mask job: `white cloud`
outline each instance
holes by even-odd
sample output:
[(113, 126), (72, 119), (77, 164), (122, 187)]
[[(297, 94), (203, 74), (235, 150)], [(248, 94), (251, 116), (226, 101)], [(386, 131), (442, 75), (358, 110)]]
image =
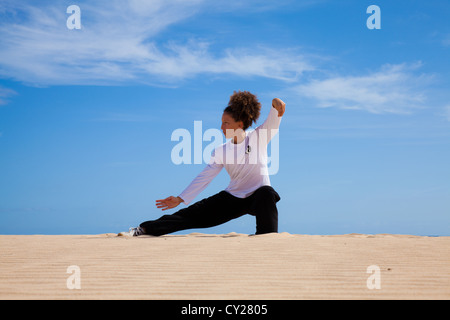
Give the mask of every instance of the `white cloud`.
[[(163, 43), (156, 41), (155, 37), (172, 25), (194, 16), (203, 10), (214, 10), (213, 6), (204, 0), (162, 0), (152, 1), (132, 0), (127, 2), (116, 0), (102, 0), (80, 4), (82, 30), (68, 30), (66, 26), (67, 13), (52, 2), (45, 2), (35, 6), (30, 2), (18, 4), (10, 0), (6, 0), (0, 7), (0, 14), (6, 17), (13, 16), (17, 19), (0, 19), (0, 76), (8, 77), (28, 83), (40, 85), (77, 84), (112, 84), (132, 81), (150, 83), (172, 82), (189, 78), (205, 73), (263, 77), (291, 81), (296, 79), (299, 74), (313, 68), (303, 56), (289, 51), (278, 52), (265, 48), (252, 52), (238, 48), (229, 48), (215, 54), (211, 44), (203, 40), (192, 39), (183, 43), (167, 41)], [(223, 5), (223, 0), (214, 6)]]
[(192, 77), (201, 73), (222, 74), (231, 74), (244, 77), (252, 76), (256, 76), (281, 80), (286, 81), (295, 81), (301, 73), (315, 69), (299, 55), (293, 55), (286, 51), (274, 51), (265, 47), (258, 48), (257, 53), (252, 52), (248, 49), (226, 49), (224, 53), (219, 55), (215, 55), (209, 50), (210, 44), (205, 42), (191, 41), (188, 44), (182, 45), (172, 43), (167, 46), (168, 50), (164, 53), (155, 49), (154, 53), (156, 57), (145, 62), (141, 65), (148, 74), (164, 76), (167, 79), (182, 79)]
[(14, 90), (10, 89), (0, 86), (0, 106), (8, 103), (8, 98), (12, 96), (17, 94)]
[(385, 113), (406, 114), (410, 113), (414, 110), (425, 106), (426, 98), (425, 88), (430, 84), (433, 76), (416, 73), (422, 64), (418, 63), (413, 65), (402, 64), (396, 65), (386, 65), (382, 67), (380, 71), (374, 72), (370, 74), (361, 76), (337, 76), (322, 80), (313, 80), (310, 82), (293, 88), (294, 92), (300, 96), (312, 99), (316, 104), (316, 106), (322, 108), (333, 107), (341, 109), (348, 109), (363, 110), (373, 113), (380, 114)]
[[(173, 26), (189, 19), (193, 19), (202, 12), (211, 12), (223, 9), (241, 11), (255, 6), (262, 10), (275, 10), (273, 0), (255, 0), (247, 2), (232, 0), (207, 1), (203, 0), (132, 0), (125, 2), (121, 0), (99, 0), (80, 4), (82, 19), (82, 30), (67, 30), (66, 25), (67, 14), (64, 7), (48, 0), (41, 0), (38, 7), (33, 1), (3, 0), (0, 4), (0, 76), (35, 85), (105, 85), (137, 83), (156, 85), (171, 85), (201, 75), (231, 75), (241, 77), (259, 77), (278, 80), (288, 83), (297, 96), (310, 99), (315, 106), (324, 108), (328, 107), (363, 110), (373, 113), (386, 113), (407, 114), (426, 105), (426, 89), (431, 80), (431, 76), (419, 74), (421, 64), (384, 65), (380, 70), (362, 75), (338, 75), (319, 80), (316, 67), (307, 56), (295, 49), (274, 50), (266, 46), (247, 48), (226, 47), (217, 48), (215, 43), (204, 38), (191, 38), (181, 42), (164, 38), (160, 35), (170, 28), (170, 34), (174, 34)], [(103, 121), (137, 121), (133, 116), (116, 114), (107, 116)], [(0, 105), (12, 93), (0, 90)], [(277, 5), (293, 5), (292, 0), (284, 0)], [(308, 6), (323, 0), (308, 0)], [(301, 76), (308, 72), (307, 77)]]

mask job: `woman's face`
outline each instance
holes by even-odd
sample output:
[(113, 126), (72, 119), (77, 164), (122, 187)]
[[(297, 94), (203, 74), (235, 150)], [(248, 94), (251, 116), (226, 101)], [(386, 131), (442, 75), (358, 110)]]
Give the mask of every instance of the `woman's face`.
[(235, 136), (235, 131), (239, 129), (243, 131), (243, 122), (241, 121), (236, 122), (230, 114), (226, 112), (224, 112), (222, 118), (222, 124), (221, 129), (227, 139), (231, 138)]

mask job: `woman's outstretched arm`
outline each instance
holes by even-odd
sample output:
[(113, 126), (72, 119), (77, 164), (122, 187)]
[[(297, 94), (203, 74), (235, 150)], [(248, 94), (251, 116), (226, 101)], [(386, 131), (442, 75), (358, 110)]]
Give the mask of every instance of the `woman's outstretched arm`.
[(266, 119), (263, 124), (262, 124), (255, 129), (258, 133), (261, 142), (268, 144), (273, 137), (278, 133), (278, 131), (282, 117), (285, 111), (286, 104), (279, 98), (272, 99), (272, 107), (267, 118)]
[(195, 197), (208, 186), (211, 181), (217, 176), (223, 167), (222, 162), (217, 160), (215, 156), (215, 151), (213, 151), (211, 158), (207, 166), (203, 170), (180, 195), (176, 197), (170, 196), (164, 199), (156, 200), (156, 206), (164, 211), (170, 209), (177, 207), (182, 201), (187, 205), (192, 202)]

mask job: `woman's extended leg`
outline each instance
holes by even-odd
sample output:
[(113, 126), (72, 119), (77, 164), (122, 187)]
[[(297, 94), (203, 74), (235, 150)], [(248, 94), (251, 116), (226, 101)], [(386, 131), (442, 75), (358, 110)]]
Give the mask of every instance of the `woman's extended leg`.
[(143, 222), (140, 227), (144, 229), (146, 234), (158, 236), (188, 229), (213, 227), (222, 224), (245, 214), (243, 199), (238, 198), (233, 196), (227, 192), (223, 191), (222, 192), (197, 202), (186, 208), (182, 209), (171, 215), (165, 215), (156, 220)]

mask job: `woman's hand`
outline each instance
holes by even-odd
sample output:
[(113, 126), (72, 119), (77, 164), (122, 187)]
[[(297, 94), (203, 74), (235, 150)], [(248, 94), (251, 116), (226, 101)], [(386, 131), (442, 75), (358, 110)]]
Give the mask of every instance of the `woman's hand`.
[(157, 208), (161, 208), (163, 211), (177, 207), (182, 201), (184, 200), (179, 197), (175, 197), (171, 196), (164, 199), (156, 200), (156, 204)]
[(285, 111), (285, 105), (286, 105), (281, 99), (277, 98), (276, 98), (272, 100), (272, 105), (278, 112), (278, 117), (284, 116), (283, 115)]

